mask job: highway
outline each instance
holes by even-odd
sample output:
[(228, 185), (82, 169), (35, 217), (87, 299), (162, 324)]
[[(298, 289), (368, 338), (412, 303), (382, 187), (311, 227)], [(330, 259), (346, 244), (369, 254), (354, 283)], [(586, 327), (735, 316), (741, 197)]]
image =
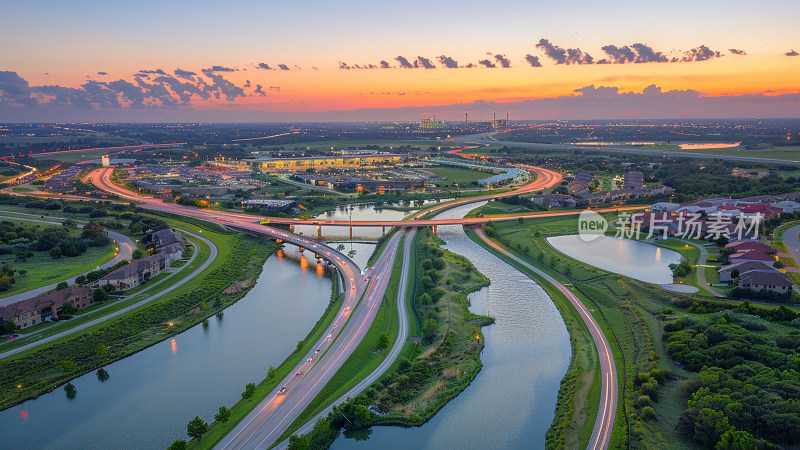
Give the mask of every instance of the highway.
[(278, 384), (278, 388), (266, 398), (215, 447), (219, 449), (264, 449), (272, 445), (276, 440), (316, 396), (359, 344), (373, 321), (388, 285), (394, 263), (396, 253), (402, 233), (396, 233), (390, 239), (375, 265), (366, 271), (366, 276), (356, 275), (361, 280), (370, 281), (360, 301), (362, 290), (354, 288), (345, 303), (346, 307), (335, 320), (330, 333), (324, 334), (311, 351), (305, 356), (288, 377)]
[[(269, 447), (295, 419), (343, 363), (361, 339), (371, 323), (388, 283), (401, 233), (397, 233), (391, 238), (373, 271), (367, 274), (372, 278), (368, 288), (365, 280), (358, 273), (358, 267), (338, 252), (313, 240), (276, 229), (257, 225), (260, 218), (243, 214), (204, 210), (163, 203), (159, 200), (141, 197), (110, 182), (111, 168), (93, 170), (89, 177), (95, 186), (130, 200), (144, 201), (147, 208), (200, 218), (275, 237), (314, 251), (338, 266), (343, 273), (348, 295), (339, 314), (340, 318), (352, 314), (352, 320), (330, 332), (335, 341), (327, 343), (327, 348), (321, 348), (328, 338), (323, 338), (318, 347), (322, 356), (308, 355), (311, 361), (305, 360), (284, 383), (287, 388), (284, 393), (273, 392), (222, 441), (217, 448), (228, 449), (261, 449)], [(597, 323), (583, 304), (571, 291), (548, 275), (507, 252), (486, 238), (477, 226), (478, 235), (512, 259), (529, 268), (550, 282), (566, 296), (580, 314), (592, 334), (600, 360), (602, 382), (600, 406), (588, 449), (607, 449), (614, 422), (618, 395), (616, 368), (609, 344)], [(493, 220), (515, 220), (532, 214), (487, 218), (469, 218), (447, 220), (367, 221), (363, 226), (418, 226), (448, 224), (476, 225)], [(514, 195), (552, 187), (561, 181), (560, 174), (540, 168), (536, 168), (537, 179), (522, 188), (501, 195)], [(426, 213), (461, 204), (495, 197), (499, 195), (486, 195), (447, 203), (425, 211)], [(576, 214), (573, 210), (534, 215), (540, 217)], [(596, 209), (597, 213), (638, 207)], [(312, 224), (335, 224), (334, 221), (308, 221)], [(363, 293), (365, 297), (358, 309), (354, 307)], [(286, 223), (305, 223), (296, 220)]]
[(397, 233), (388, 241), (385, 249), (374, 266), (365, 270), (363, 275), (357, 266), (348, 258), (332, 248), (308, 238), (278, 229), (259, 225), (261, 218), (247, 215), (197, 209), (174, 204), (165, 204), (158, 199), (140, 197), (133, 192), (113, 184), (110, 179), (113, 168), (106, 168), (92, 171), (88, 178), (97, 187), (127, 199), (143, 202), (145, 208), (209, 220), (227, 226), (279, 239), (312, 251), (336, 266), (342, 276), (345, 286), (345, 298), (329, 333), (324, 335), (310, 353), (304, 356), (300, 363), (285, 380), (234, 429), (219, 443), (219, 448), (246, 448), (263, 449), (272, 444), (305, 408), (330, 379), (358, 345), (373, 321), (390, 279), (396, 253), (402, 233)]
[(602, 331), (592, 315), (583, 304), (581, 300), (561, 283), (542, 271), (519, 258), (504, 249), (485, 235), (480, 227), (472, 228), (481, 239), (508, 258), (529, 269), (549, 282), (568, 298), (572, 305), (578, 312), (591, 333), (599, 357), (601, 373), (601, 395), (598, 413), (590, 440), (587, 449), (607, 449), (613, 427), (617, 406), (618, 387), (616, 369), (612, 351)]
[[(355, 386), (302, 426), (294, 434), (300, 435), (306, 434), (312, 430), (318, 419), (326, 416), (333, 410), (333, 406), (344, 402), (349, 398), (354, 397), (378, 380), (394, 362), (398, 357), (408, 338), (409, 329), (408, 314), (405, 301), (408, 285), (411, 262), (411, 253), (413, 249), (413, 239), (416, 231), (412, 228), (406, 234), (402, 264), (401, 275), (397, 297), (397, 309), (399, 320), (398, 336), (386, 357), (377, 368)], [(288, 441), (284, 441), (276, 448), (284, 448)]]

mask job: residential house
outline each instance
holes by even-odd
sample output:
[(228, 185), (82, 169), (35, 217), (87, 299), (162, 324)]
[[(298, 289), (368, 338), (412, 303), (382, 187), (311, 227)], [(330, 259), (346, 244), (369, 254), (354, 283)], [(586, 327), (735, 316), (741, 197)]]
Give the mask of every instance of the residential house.
[(158, 275), (163, 270), (170, 267), (170, 256), (160, 253), (132, 261), (126, 265), (119, 268), (101, 278), (98, 282), (100, 286), (108, 284), (113, 286), (117, 289), (128, 289), (136, 287), (142, 284), (146, 281)]
[(743, 274), (753, 270), (775, 270), (767, 261), (746, 261), (724, 266), (719, 269), (718, 272), (721, 282), (727, 282), (735, 280), (734, 274), (738, 274), (739, 278)]
[(776, 270), (752, 270), (739, 276), (738, 286), (744, 288), (756, 290), (767, 290), (779, 293), (787, 293), (792, 290), (793, 284), (787, 275)]
[(10, 319), (23, 329), (41, 322), (50, 317), (56, 318), (60, 314), (65, 303), (69, 303), (78, 308), (83, 308), (93, 304), (92, 289), (86, 287), (74, 286), (38, 296), (0, 307), (0, 319)]

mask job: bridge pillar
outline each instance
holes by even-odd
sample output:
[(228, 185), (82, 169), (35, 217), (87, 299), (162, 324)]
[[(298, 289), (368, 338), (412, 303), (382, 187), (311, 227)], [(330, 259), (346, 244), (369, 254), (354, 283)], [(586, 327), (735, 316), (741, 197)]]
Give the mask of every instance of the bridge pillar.
[(322, 230), (321, 225), (318, 225), (317, 228), (317, 236), (318, 240), (322, 238)]
[(350, 240), (354, 239), (353, 238), (353, 228), (351, 224), (349, 227), (349, 232)]
[(436, 235), (437, 233), (437, 225), (433, 225), (432, 228), (433, 234)]
[(382, 235), (385, 235), (386, 233), (386, 229), (385, 225), (383, 226), (382, 227)]
[(290, 232), (294, 232), (294, 228), (295, 228), (293, 224), (290, 224), (289, 226), (289, 230)]

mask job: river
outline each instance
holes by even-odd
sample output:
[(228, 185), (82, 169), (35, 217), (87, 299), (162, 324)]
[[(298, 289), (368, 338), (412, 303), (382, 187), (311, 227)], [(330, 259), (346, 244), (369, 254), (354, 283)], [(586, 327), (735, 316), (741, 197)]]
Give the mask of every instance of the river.
[(285, 254), (270, 256), (255, 286), (239, 301), (226, 309), (223, 318), (211, 317), (207, 325), (199, 324), (167, 340), (107, 366), (108, 380), (101, 383), (95, 371), (72, 380), (76, 390), (75, 398), (69, 400), (63, 387), (35, 399), (0, 412), (0, 433), (3, 437), (2, 448), (72, 449), (79, 448), (143, 448), (164, 449), (175, 439), (186, 438), (186, 423), (198, 414), (210, 423), (219, 406), (230, 406), (238, 401), (246, 383), (262, 381), (269, 365), (278, 366), (294, 349), (297, 341), (303, 339), (325, 310), (331, 295), (331, 280), (317, 271), (314, 259), (300, 258), (296, 247), (286, 246)]
[[(496, 324), (483, 328), (486, 346), (481, 355), (483, 368), (471, 385), (423, 426), (414, 428), (390, 427), (373, 427), (368, 439), (362, 440), (338, 438), (332, 449), (371, 448), (391, 449), (424, 448), (458, 448), (462, 449), (485, 448), (522, 449), (544, 448), (546, 431), (553, 420), (558, 390), (570, 360), (571, 351), (568, 333), (558, 310), (540, 286), (475, 243), (465, 234), (461, 226), (439, 226), (438, 235), (447, 242), (445, 248), (466, 257), (491, 280), (491, 285), (469, 295), (472, 312), (494, 316)], [(470, 204), (440, 213), (436, 218), (459, 218), (481, 204)]]

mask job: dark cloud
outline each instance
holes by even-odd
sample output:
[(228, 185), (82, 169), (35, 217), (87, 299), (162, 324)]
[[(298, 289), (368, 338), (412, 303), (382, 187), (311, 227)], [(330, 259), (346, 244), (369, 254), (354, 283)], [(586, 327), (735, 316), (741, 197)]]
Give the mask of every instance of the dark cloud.
[(793, 49), (783, 54), (786, 56), (790, 56), (791, 57), (800, 55), (800, 53), (799, 53)]
[(467, 68), (474, 68), (479, 67), (475, 64), (473, 63), (469, 63), (462, 67)]
[(196, 81), (194, 77), (197, 75), (195, 72), (183, 70), (179, 68), (174, 71), (175, 75), (180, 78), (194, 82), (195, 81)]
[(256, 87), (254, 91), (253, 90), (253, 95), (265, 96), (267, 95), (263, 90), (261, 85), (260, 84), (256, 84)]
[(673, 58), (672, 62), (681, 62), (704, 61), (723, 56), (719, 51), (714, 51), (704, 45), (701, 45), (693, 49), (683, 52), (684, 57), (678, 58)]
[(210, 71), (211, 72), (233, 72), (236, 70), (235, 69), (223, 66), (218, 65), (213, 65), (210, 69), (206, 69), (202, 72)]
[(251, 87), (251, 83), (250, 80), (246, 80), (246, 82), (244, 86), (242, 87), (247, 88)]
[(265, 70), (275, 70), (268, 65), (269, 64), (264, 63), (259, 63), (257, 66), (257, 68)]
[(485, 59), (480, 61), (479, 60), (478, 64), (482, 65), (487, 68), (496, 68), (497, 66), (491, 61), (487, 59)]
[(280, 86), (269, 86), (269, 89), (272, 90), (276, 91), (280, 91)]
[(405, 68), (411, 68), (415, 67), (403, 56), (399, 56), (394, 59), (400, 64), (400, 67)]
[(458, 67), (458, 63), (453, 58), (443, 55), (437, 57), (437, 60), (446, 68), (456, 68)]
[(339, 62), (339, 69), (346, 70), (350, 70), (351, 68), (347, 63), (340, 61)]
[(435, 69), (435, 65), (432, 63), (430, 59), (420, 56), (418, 56), (416, 61), (414, 63), (414, 67), (417, 68), (431, 69)]
[(599, 64), (614, 64), (637, 63), (660, 62), (669, 62), (669, 58), (661, 52), (656, 51), (651, 47), (645, 44), (639, 43), (635, 43), (630, 46), (623, 46), (607, 45), (602, 47), (602, 50), (608, 55), (608, 59), (603, 59), (597, 62)]
[(381, 60), (379, 64), (380, 64), (380, 68), (387, 69), (385, 68), (390, 68), (392, 67), (387, 61), (383, 60)]
[(182, 82), (175, 77), (163, 76), (155, 79), (152, 81), (168, 86), (171, 91), (176, 95), (177, 95), (181, 102), (189, 104), (194, 94), (203, 99), (207, 99), (209, 96), (208, 92), (202, 90), (195, 84)]
[(201, 72), (207, 77), (211, 79), (212, 83), (210, 84), (204, 83), (203, 90), (208, 93), (219, 99), (224, 95), (226, 99), (230, 101), (235, 99), (238, 97), (244, 97), (245, 94), (242, 88), (223, 78), (223, 76), (216, 74), (214, 70), (205, 69)]
[(0, 103), (6, 103), (17, 106), (34, 106), (38, 103), (33, 96), (34, 91), (31, 88), (27, 80), (20, 77), (16, 72), (8, 71), (0, 71)]
[(732, 48), (728, 50), (734, 55), (743, 55), (741, 56), (747, 55), (747, 52), (743, 50), (739, 49)]
[(556, 64), (592, 64), (594, 61), (592, 56), (587, 53), (582, 52), (579, 48), (571, 48), (565, 49), (551, 43), (546, 39), (541, 39), (536, 45), (536, 47), (546, 53), (544, 54), (556, 62)]
[(494, 57), (497, 62), (500, 66), (504, 68), (508, 68), (512, 66), (510, 60), (505, 57), (505, 55), (499, 54), (495, 54)]
[(154, 70), (139, 70), (139, 73), (142, 74), (149, 74), (166, 75), (166, 73), (161, 69), (158, 69)]
[(98, 74), (96, 75), (99, 75), (104, 76), (109, 74), (106, 72), (100, 71), (96, 73)]
[(542, 65), (539, 59), (539, 57), (531, 55), (532, 54), (528, 54), (525, 56), (525, 60), (529, 63), (531, 67), (542, 67)]
[(286, 70), (284, 71), (292, 70), (285, 64), (278, 64), (278, 68), (281, 70)]

